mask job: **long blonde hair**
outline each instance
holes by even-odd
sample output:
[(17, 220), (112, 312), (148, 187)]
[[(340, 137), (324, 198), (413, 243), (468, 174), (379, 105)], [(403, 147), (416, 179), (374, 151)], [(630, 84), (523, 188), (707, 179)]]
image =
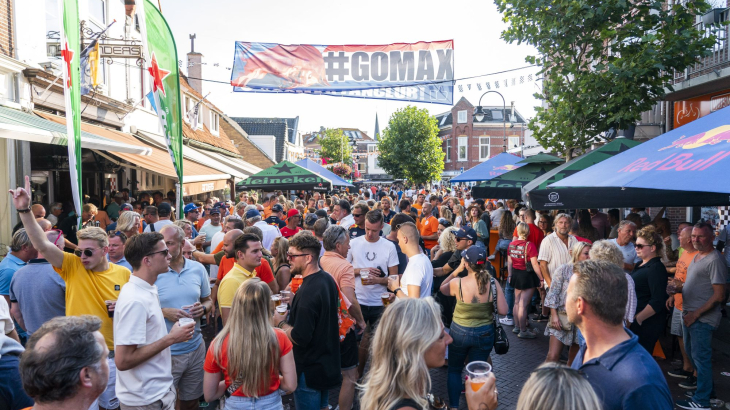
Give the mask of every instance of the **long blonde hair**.
[[(231, 381), (241, 382), (241, 392), (249, 397), (259, 397), (259, 392), (265, 391), (270, 387), (271, 373), (279, 368), (280, 350), (276, 334), (270, 323), (270, 318), (273, 314), (273, 308), (271, 302), (271, 292), (267, 284), (258, 278), (253, 278), (244, 282), (237, 290), (232, 303), (229, 319), (223, 329), (212, 342), (214, 355), (217, 365), (226, 368)], [(223, 343), (228, 338), (227, 354), (228, 360), (226, 364), (221, 362)]]
[(517, 410), (549, 410), (553, 409), (572, 410), (593, 410), (603, 408), (595, 392), (587, 380), (576, 371), (560, 364), (550, 363), (545, 363), (532, 373), (523, 387), (518, 399)]
[(384, 312), (376, 330), (371, 347), (371, 364), (370, 369), (361, 388), (360, 406), (361, 410), (390, 410), (401, 398), (408, 398), (416, 401), (423, 408), (428, 408), (428, 403), (424, 397), (431, 389), (431, 381), (429, 371), (424, 358), (426, 352), (442, 335), (442, 329), (440, 308), (431, 296), (423, 299), (411, 298), (397, 300)]
[(274, 260), (274, 264), (273, 268), (275, 272), (279, 267), (283, 265), (288, 264), (288, 260), (286, 255), (288, 251), (289, 247), (289, 243), (287, 239), (283, 237), (276, 237), (272, 245), (272, 250), (277, 248), (277, 255)]
[(461, 218), (462, 224), (465, 224), (466, 220), (466, 217), (464, 211), (464, 207), (459, 204), (455, 204), (453, 208), (453, 213), (456, 217), (460, 216)]

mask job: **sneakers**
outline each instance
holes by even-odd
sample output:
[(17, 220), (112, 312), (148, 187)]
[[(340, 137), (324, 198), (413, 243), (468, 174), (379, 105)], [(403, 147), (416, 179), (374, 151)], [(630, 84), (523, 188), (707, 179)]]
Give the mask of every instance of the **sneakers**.
[(520, 332), (517, 336), (518, 338), (527, 339), (535, 339), (536, 337), (535, 333), (533, 333), (528, 330), (524, 331), (526, 332)]
[(512, 330), (513, 333), (515, 334), (519, 334), (520, 332), (520, 331), (519, 327), (514, 327)]
[(549, 319), (550, 318), (539, 313), (534, 315), (533, 316), (531, 319), (536, 322), (547, 322)]
[(495, 260), (496, 256), (497, 255), (492, 254), (494, 255), (490, 255), (488, 258), (488, 260), (493, 261), (491, 260)]
[(499, 319), (499, 323), (503, 325), (510, 326), (514, 326), (514, 320), (510, 318), (505, 316), (505, 317)]
[(682, 367), (679, 367), (674, 369), (667, 372), (668, 375), (672, 377), (685, 379), (688, 377), (693, 375), (693, 372), (689, 371), (685, 371)]
[(709, 406), (700, 405), (692, 400), (687, 400), (685, 401), (678, 401), (674, 404), (678, 407), (683, 409), (696, 410), (711, 410), (711, 407)]
[(684, 381), (679, 383), (679, 387), (689, 390), (693, 390), (697, 389), (697, 381), (696, 377), (692, 376), (688, 376)]

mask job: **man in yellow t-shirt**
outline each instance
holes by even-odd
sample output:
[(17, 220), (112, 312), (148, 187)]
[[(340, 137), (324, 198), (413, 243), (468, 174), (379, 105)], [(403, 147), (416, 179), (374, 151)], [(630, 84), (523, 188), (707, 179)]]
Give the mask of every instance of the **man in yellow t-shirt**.
[(255, 269), (261, 265), (262, 253), (263, 248), (259, 237), (253, 234), (249, 233), (238, 236), (234, 243), (234, 250), (236, 257), (236, 262), (220, 283), (218, 289), (217, 298), (221, 313), (221, 317), (224, 325), (226, 324), (232, 305), (234, 297), (240, 285), (247, 280), (256, 277)]
[(110, 351), (108, 362), (110, 370), (109, 382), (106, 390), (98, 399), (99, 408), (112, 409), (120, 406), (115, 392), (116, 370), (114, 359), (113, 317), (114, 302), (107, 307), (106, 301), (116, 301), (122, 288), (129, 280), (131, 273), (127, 268), (108, 262), (107, 258), (108, 248), (108, 237), (103, 229), (95, 227), (88, 227), (77, 232), (78, 246), (75, 254), (65, 253), (50, 242), (30, 211), (30, 183), (26, 175), (25, 189), (21, 188), (11, 191), (14, 205), (33, 245), (55, 269), (66, 283), (66, 316), (92, 315), (101, 319), (102, 325), (100, 330)]

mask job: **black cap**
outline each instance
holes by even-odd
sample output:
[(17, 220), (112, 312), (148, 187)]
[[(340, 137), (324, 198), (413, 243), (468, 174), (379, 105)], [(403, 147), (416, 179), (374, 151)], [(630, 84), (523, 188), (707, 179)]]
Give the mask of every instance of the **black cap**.
[(271, 207), (272, 212), (283, 212), (283, 210), (284, 210), (282, 205), (277, 203)]
[(474, 241), (476, 241), (477, 237), (475, 230), (469, 227), (463, 227), (457, 231), (453, 231), (454, 234), (456, 238), (465, 238)]
[(172, 208), (170, 204), (165, 202), (163, 202), (158, 205), (158, 215), (163, 216), (167, 216), (171, 214)]
[(220, 208), (216, 206), (217, 207), (210, 208), (212, 209), (208, 212), (211, 214), (221, 214), (221, 212)]

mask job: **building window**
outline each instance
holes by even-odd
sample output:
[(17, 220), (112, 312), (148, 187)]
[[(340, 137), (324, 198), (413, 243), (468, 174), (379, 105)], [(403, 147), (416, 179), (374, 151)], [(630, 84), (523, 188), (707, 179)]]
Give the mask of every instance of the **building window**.
[(211, 132), (215, 135), (219, 135), (219, 115), (216, 113), (211, 111), (211, 118), (210, 122), (211, 126), (210, 125)]
[(490, 137), (480, 137), (480, 161), (483, 161), (489, 159), (490, 155)]
[(464, 136), (465, 137), (458, 137), (458, 161), (467, 161), (468, 157), (467, 153), (468, 151), (468, 137)]
[(463, 123), (467, 123), (467, 110), (461, 110), (459, 111), (458, 112), (458, 123), (463, 124)]
[(106, 0), (89, 0), (89, 12), (92, 19), (101, 24), (106, 25)]
[(452, 149), (451, 144), (451, 139), (446, 139), (448, 140), (445, 140), (446, 149), (445, 162), (451, 162), (451, 153)]
[(508, 150), (516, 148), (520, 146), (520, 140), (519, 136), (511, 136), (509, 137), (508, 138)]

